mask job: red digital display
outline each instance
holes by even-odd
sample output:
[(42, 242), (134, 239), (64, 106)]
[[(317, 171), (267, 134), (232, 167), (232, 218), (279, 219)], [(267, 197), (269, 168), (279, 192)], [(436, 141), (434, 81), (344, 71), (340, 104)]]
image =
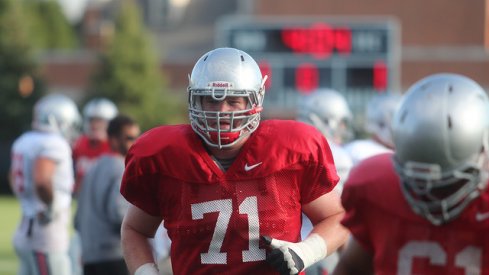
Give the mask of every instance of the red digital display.
[(281, 34), (282, 43), (293, 52), (299, 54), (310, 54), (319, 59), (324, 59), (330, 57), (335, 52), (340, 54), (347, 55), (351, 53), (352, 45), (352, 41), (351, 30), (346, 27), (338, 27), (334, 28), (324, 23), (316, 23), (309, 27), (295, 27), (282, 29)]
[(299, 65), (296, 69), (296, 73), (295, 78), (296, 88), (299, 92), (303, 94), (307, 94), (312, 92), (318, 88), (319, 80), (319, 74), (317, 66), (313, 64), (309, 63), (304, 63)]
[(238, 48), (250, 54), (258, 62), (262, 75), (269, 75), (265, 86), (268, 93), (266, 101), (267, 107), (276, 107), (281, 109), (296, 108), (298, 98), (322, 88), (328, 88), (338, 90), (352, 99), (357, 111), (361, 110), (361, 104), (369, 98), (371, 94), (385, 92), (398, 86), (399, 53), (398, 28), (397, 23), (388, 18), (365, 18), (353, 16), (315, 17), (311, 16), (303, 17), (284, 16), (260, 17), (247, 17), (237, 18), (233, 15), (218, 23), (217, 41), (219, 46)]
[(373, 87), (378, 91), (385, 91), (387, 88), (387, 76), (388, 70), (386, 64), (382, 61), (378, 61), (374, 64), (373, 69)]
[(280, 92), (284, 89), (291, 89), (300, 94), (307, 94), (322, 87), (334, 88), (333, 81), (334, 74), (339, 75), (344, 81), (346, 87), (354, 89), (369, 89), (379, 92), (383, 92), (389, 89), (389, 69), (384, 59), (379, 59), (369, 64), (358, 65), (352, 66), (350, 65), (343, 68), (341, 73), (330, 66), (324, 64), (319, 60), (314, 60), (310, 62), (300, 62), (289, 64), (285, 67), (270, 64), (270, 60), (263, 59), (258, 61), (260, 69), (263, 75), (268, 75), (269, 77), (266, 83), (267, 92)]

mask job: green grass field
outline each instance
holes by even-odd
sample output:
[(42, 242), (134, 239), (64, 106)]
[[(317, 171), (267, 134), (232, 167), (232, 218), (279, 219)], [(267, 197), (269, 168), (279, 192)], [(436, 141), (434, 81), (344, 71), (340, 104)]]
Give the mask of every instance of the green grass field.
[[(19, 202), (14, 196), (0, 195), (0, 213), (2, 220), (0, 227), (0, 275), (14, 275), (17, 273), (18, 265), (18, 260), (12, 244), (12, 238), (15, 230), (20, 220), (21, 215)], [(72, 205), (72, 213), (74, 214), (76, 207), (75, 201)], [(71, 225), (70, 229), (72, 233), (74, 228)]]
[(12, 275), (16, 274), (18, 266), (18, 261), (13, 248), (12, 244), (12, 240), (13, 234), (18, 223), (20, 219), (20, 207), (18, 202), (15, 197), (9, 196), (0, 196), (0, 213), (2, 221), (2, 225), (0, 227), (0, 274), (5, 275)]

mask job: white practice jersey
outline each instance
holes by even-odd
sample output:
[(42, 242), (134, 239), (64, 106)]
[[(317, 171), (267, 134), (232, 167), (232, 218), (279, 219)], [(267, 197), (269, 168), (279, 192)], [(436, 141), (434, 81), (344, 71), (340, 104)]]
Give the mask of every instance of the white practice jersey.
[(383, 153), (392, 152), (392, 149), (386, 147), (381, 144), (374, 141), (370, 139), (364, 139), (360, 140), (355, 140), (345, 145), (344, 148), (348, 153), (353, 161), (353, 165), (355, 165), (364, 159)]
[[(68, 247), (68, 228), (71, 210), (71, 204), (72, 192), (74, 184), (74, 177), (71, 148), (66, 140), (58, 134), (33, 131), (30, 131), (20, 136), (14, 143), (12, 149), (12, 159), (11, 172), (13, 175), (13, 190), (20, 202), (23, 216), (22, 221), (14, 238), (14, 243), (23, 247), (46, 252), (64, 250)], [(53, 215), (53, 221), (47, 224), (41, 224), (37, 218), (38, 213), (46, 210), (46, 206), (39, 198), (35, 190), (35, 186), (32, 173), (35, 162), (38, 157), (44, 157), (54, 160), (57, 164), (52, 182), (54, 191), (53, 203), (52, 207)]]
[(329, 144), (333, 157), (338, 175), (341, 178), (335, 188), (335, 190), (341, 193), (344, 183), (346, 180), (353, 165), (353, 163), (348, 153), (345, 149), (338, 145), (334, 143), (330, 142)]

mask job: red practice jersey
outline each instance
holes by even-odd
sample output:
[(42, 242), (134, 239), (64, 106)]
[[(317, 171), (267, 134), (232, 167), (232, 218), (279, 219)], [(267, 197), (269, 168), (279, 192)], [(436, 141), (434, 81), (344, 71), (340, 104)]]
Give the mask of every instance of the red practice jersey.
[(121, 187), (121, 192), (127, 200), (151, 215), (162, 217), (172, 243), (171, 252), (172, 267), (176, 274), (277, 274), (265, 261), (265, 245), (259, 241), (260, 234), (279, 239), (295, 242), (300, 240), (301, 217), (301, 205), (306, 204), (331, 191), (338, 181), (331, 152), (325, 138), (311, 126), (293, 121), (279, 121), (269, 120), (262, 123), (245, 144), (229, 169), (225, 172), (219, 169), (207, 152), (201, 140), (188, 125), (164, 126), (152, 130), (143, 135), (132, 147), (126, 159), (126, 168)]
[(96, 161), (102, 154), (111, 152), (110, 146), (107, 140), (106, 141), (90, 140), (86, 135), (82, 135), (75, 143), (73, 150), (73, 157), (75, 169), (75, 193), (79, 190), (83, 177), (89, 169)]
[(391, 152), (367, 159), (352, 170), (342, 193), (342, 201), (347, 213), (343, 221), (344, 225), (350, 229), (356, 240), (372, 253), (375, 274), (448, 274), (452, 275), (475, 274), (489, 274), (489, 193), (486, 191), (469, 205), (457, 219), (437, 227), (421, 216), (414, 213), (405, 199), (401, 190), (400, 181), (395, 171)]

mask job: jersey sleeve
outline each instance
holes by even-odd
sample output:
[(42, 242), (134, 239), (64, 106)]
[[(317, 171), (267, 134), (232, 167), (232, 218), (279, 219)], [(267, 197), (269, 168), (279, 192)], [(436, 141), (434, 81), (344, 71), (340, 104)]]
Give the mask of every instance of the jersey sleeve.
[(368, 211), (369, 207), (364, 206), (368, 205), (362, 197), (362, 191), (357, 182), (361, 180), (361, 176), (356, 169), (353, 169), (344, 187), (341, 197), (342, 204), (346, 213), (342, 221), (342, 224), (349, 229), (351, 233), (357, 241), (363, 245), (366, 249), (370, 251), (372, 250), (372, 246), (368, 229)]
[(53, 160), (56, 162), (60, 162), (64, 160), (69, 156), (71, 156), (71, 151), (70, 147), (67, 143), (67, 142), (60, 138), (50, 138), (50, 139), (43, 143), (39, 150), (38, 156), (41, 157), (45, 157)]
[(305, 175), (301, 188), (302, 204), (306, 204), (331, 191), (335, 187), (339, 180), (336, 170), (331, 150), (325, 138), (321, 136), (317, 144), (316, 155), (306, 164)]
[(130, 151), (126, 159), (126, 166), (122, 180), (120, 190), (121, 193), (127, 201), (149, 214), (153, 216), (161, 216), (159, 205), (157, 197), (158, 189), (157, 190), (158, 175), (156, 171), (155, 166), (151, 164), (151, 160), (146, 158), (141, 158), (134, 156)]

